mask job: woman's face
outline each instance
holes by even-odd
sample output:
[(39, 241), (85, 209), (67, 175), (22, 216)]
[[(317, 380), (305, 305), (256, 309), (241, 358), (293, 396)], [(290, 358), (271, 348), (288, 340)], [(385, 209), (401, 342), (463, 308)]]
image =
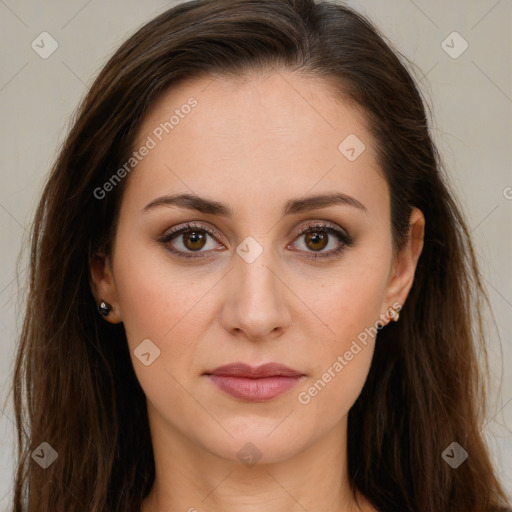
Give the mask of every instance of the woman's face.
[[(408, 246), (395, 257), (392, 248), (389, 190), (376, 162), (376, 153), (362, 115), (336, 98), (325, 83), (283, 71), (242, 80), (204, 78), (184, 83), (165, 94), (143, 121), (136, 144), (138, 162), (130, 173), (123, 198), (113, 254), (101, 274), (94, 270), (97, 295), (115, 306), (109, 321), (123, 321), (135, 370), (147, 398), (152, 434), (166, 437), (169, 450), (185, 445), (199, 454), (205, 451), (229, 460), (274, 462), (287, 459), (345, 430), (347, 413), (358, 397), (368, 373), (374, 348), (375, 325), (391, 320), (390, 306), (404, 303), (411, 284), (418, 252)], [(255, 367), (272, 362), (287, 366), (299, 375), (286, 377), (270, 367), (267, 378), (210, 375), (215, 369), (236, 362)], [(172, 203), (170, 198), (183, 194), (189, 198)], [(193, 222), (186, 232), (169, 234)]]

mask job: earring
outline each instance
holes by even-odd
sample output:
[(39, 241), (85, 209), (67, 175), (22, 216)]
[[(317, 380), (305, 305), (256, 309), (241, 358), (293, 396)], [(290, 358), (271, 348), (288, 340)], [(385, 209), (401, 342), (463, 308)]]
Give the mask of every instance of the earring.
[(391, 308), (393, 313), (393, 318), (391, 319), (395, 322), (398, 322), (400, 315), (399, 311), (394, 308)]
[(97, 308), (99, 313), (103, 316), (108, 316), (108, 315), (112, 309), (112, 306), (108, 303), (103, 300), (100, 303)]

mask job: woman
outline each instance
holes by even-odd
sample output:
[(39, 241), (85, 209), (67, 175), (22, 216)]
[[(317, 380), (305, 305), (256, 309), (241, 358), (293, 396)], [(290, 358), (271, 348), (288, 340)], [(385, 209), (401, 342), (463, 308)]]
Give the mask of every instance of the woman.
[(485, 298), (468, 231), (443, 178), (419, 91), (403, 64), (369, 22), (345, 6), (309, 0), (195, 0), (170, 9), (141, 28), (111, 58), (87, 94), (43, 192), (33, 229), (30, 291), (15, 373), (15, 395), (20, 449), (14, 503), (15, 511), (276, 511), (495, 511), (507, 505), (479, 430), (484, 396), (476, 355), (483, 342), (480, 322), (470, 309)]

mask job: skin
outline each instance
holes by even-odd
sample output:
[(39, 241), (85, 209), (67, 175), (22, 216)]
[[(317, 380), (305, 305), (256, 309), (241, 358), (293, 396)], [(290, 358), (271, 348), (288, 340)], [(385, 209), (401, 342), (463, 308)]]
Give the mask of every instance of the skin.
[[(390, 322), (389, 306), (405, 303), (423, 243), (424, 218), (420, 210), (412, 210), (409, 243), (397, 254), (392, 246), (388, 187), (377, 164), (374, 145), (362, 114), (336, 97), (327, 83), (283, 70), (262, 74), (251, 74), (241, 79), (210, 77), (188, 81), (165, 93), (141, 124), (136, 147), (192, 95), (199, 103), (131, 172), (122, 202), (112, 257), (96, 257), (91, 266), (93, 294), (114, 306), (106, 321), (124, 323), (135, 372), (146, 395), (156, 466), (155, 485), (143, 504), (143, 512), (180, 511), (269, 512), (374, 510), (362, 496), (357, 506), (348, 488), (346, 465), (347, 413), (360, 393), (369, 371), (375, 342), (374, 337), (304, 406), (297, 395), (309, 389), (347, 351), (360, 333), (380, 320)], [(202, 373), (235, 360), (255, 365), (278, 361), (307, 375), (293, 390), (264, 403), (249, 403), (222, 393)], [(193, 221), (219, 232), (223, 239), (207, 238), (202, 258), (179, 259), (157, 241), (169, 228)], [(232, 219), (167, 205), (142, 211), (156, 197), (178, 193), (191, 193), (229, 205), (234, 213)], [(297, 231), (312, 221), (323, 221), (347, 230), (355, 241), (340, 254), (314, 261), (306, 256), (339, 248), (340, 241), (331, 234), (326, 248)], [(286, 200), (333, 192), (345, 193), (364, 205), (365, 210), (344, 203), (282, 217), (281, 210)], [(367, 147), (355, 161), (349, 161), (337, 148), (349, 134), (355, 134)], [(132, 352), (147, 338), (160, 349), (160, 356), (145, 367)], [(249, 264), (235, 250), (250, 235), (264, 250), (258, 258)], [(236, 454), (249, 442), (256, 446), (262, 458), (252, 467), (241, 462)], [(197, 254), (181, 235), (166, 245)]]

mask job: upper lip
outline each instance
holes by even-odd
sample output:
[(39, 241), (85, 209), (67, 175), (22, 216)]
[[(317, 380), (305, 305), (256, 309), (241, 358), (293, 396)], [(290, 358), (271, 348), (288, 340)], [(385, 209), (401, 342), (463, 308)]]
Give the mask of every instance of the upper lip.
[(269, 363), (254, 367), (245, 363), (240, 362), (236, 362), (218, 367), (213, 370), (204, 373), (207, 375), (230, 376), (252, 378), (260, 378), (276, 376), (297, 377), (303, 376), (304, 374), (281, 364), (275, 363)]

